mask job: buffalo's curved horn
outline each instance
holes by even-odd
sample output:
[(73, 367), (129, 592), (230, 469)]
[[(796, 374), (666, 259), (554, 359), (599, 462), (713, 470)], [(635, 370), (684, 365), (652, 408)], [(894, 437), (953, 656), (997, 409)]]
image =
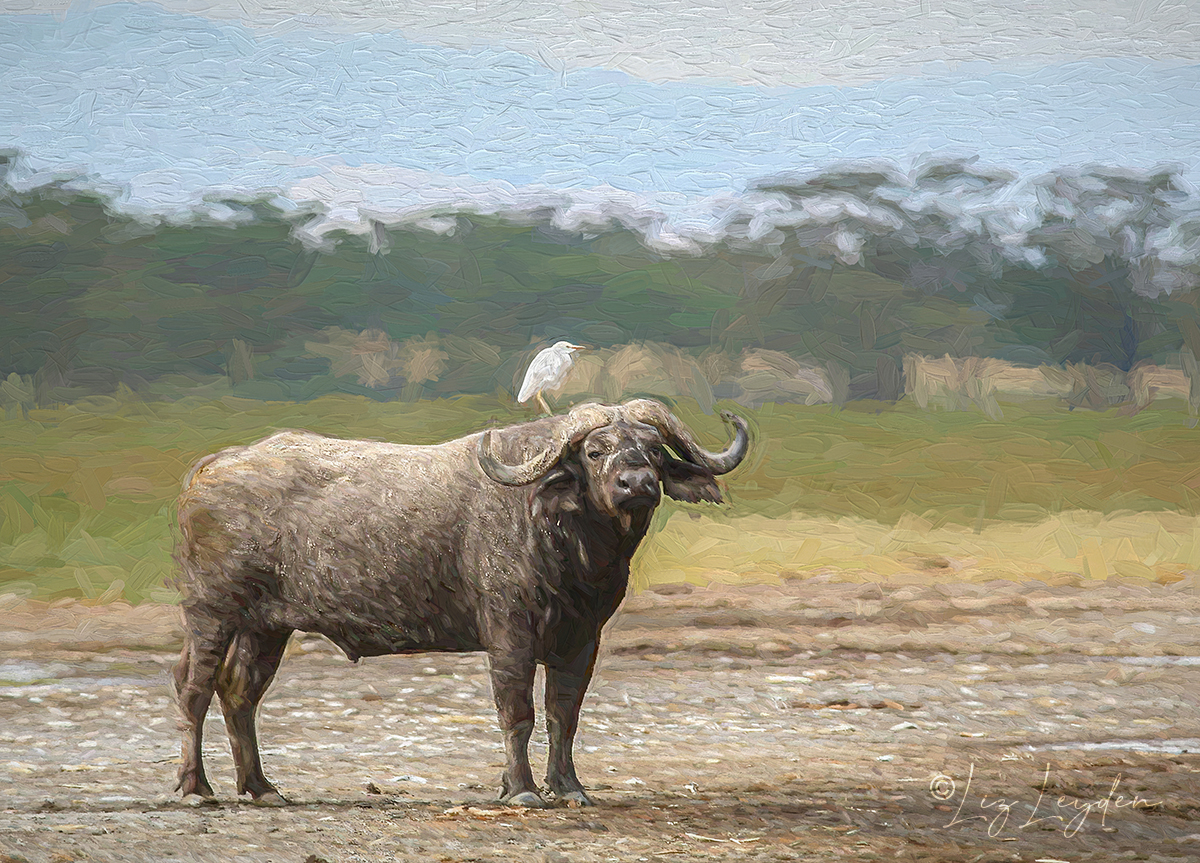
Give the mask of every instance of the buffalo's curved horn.
[(477, 443), (477, 458), (482, 469), (489, 478), (504, 485), (516, 486), (528, 484), (542, 477), (559, 461), (569, 448), (595, 429), (610, 424), (620, 409), (596, 404), (585, 404), (572, 409), (568, 414), (552, 418), (553, 425), (544, 446), (532, 456), (519, 464), (510, 465), (496, 458), (492, 453), (492, 431), (482, 434)]
[(736, 429), (734, 439), (725, 451), (718, 453), (712, 453), (702, 448), (696, 441), (690, 430), (661, 403), (646, 398), (625, 403), (623, 410), (627, 417), (656, 427), (667, 438), (667, 443), (678, 448), (685, 459), (708, 470), (715, 475), (725, 474), (737, 467), (747, 454), (749, 447), (749, 433), (746, 421), (739, 416), (727, 411), (721, 412), (721, 419)]
[(480, 437), (477, 444), (477, 457), (481, 468), (490, 479), (503, 485), (518, 486), (530, 483), (546, 473), (561, 456), (561, 452), (549, 447), (539, 454), (519, 465), (507, 465), (491, 455), (491, 441), (492, 433), (489, 429)]

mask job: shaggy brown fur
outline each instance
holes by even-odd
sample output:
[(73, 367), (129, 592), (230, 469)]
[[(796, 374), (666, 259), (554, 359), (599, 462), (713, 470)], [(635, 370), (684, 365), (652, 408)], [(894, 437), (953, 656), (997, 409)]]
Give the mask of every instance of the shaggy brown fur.
[(562, 415), (431, 446), (343, 440), (293, 430), (206, 457), (191, 470), (179, 501), (180, 540), (177, 548), (187, 640), (175, 672), (184, 731), (179, 790), (212, 797), (201, 759), (202, 723), (214, 692), (221, 698), (237, 771), (239, 790), (266, 804), (285, 802), (261, 771), (254, 716), (293, 630), (322, 633), (352, 658), (424, 651), (486, 651), (507, 755), (500, 797), (513, 804), (543, 805), (526, 754), (534, 718), (532, 695), (535, 665), (546, 666), (546, 707), (550, 745), (547, 785), (558, 797), (590, 805), (571, 760), (580, 704), (594, 666), (600, 631), (626, 593), (630, 559), (645, 533), (663, 488), (672, 498), (721, 501), (713, 475), (731, 469), (747, 454), (748, 434), (744, 420), (725, 414), (737, 433), (726, 453), (709, 454), (697, 446), (686, 429), (657, 402), (638, 401), (615, 407), (588, 405)]

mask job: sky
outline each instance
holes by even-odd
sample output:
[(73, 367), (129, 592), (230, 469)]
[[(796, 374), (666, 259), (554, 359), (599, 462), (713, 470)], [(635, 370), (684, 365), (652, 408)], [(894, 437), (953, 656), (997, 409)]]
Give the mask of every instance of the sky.
[(419, 4), (387, 0), (234, 0), (67, 4), (51, 0), (0, 0), (0, 146), (21, 153), (21, 168), (9, 180), (27, 188), (59, 176), (108, 190), (121, 209), (148, 219), (236, 218), (218, 199), (260, 196), (284, 208), (319, 200), (331, 223), (367, 231), (374, 222), (419, 221), (437, 229), (441, 213), (456, 209), (530, 214), (550, 206), (568, 223), (598, 221), (618, 210), (625, 221), (712, 223), (718, 203), (743, 194), (763, 176), (823, 171), (848, 160), (887, 160), (904, 169), (930, 154), (971, 158), (1022, 175), (1094, 163), (1146, 169), (1169, 162), (1194, 181), (1200, 178), (1200, 4), (1164, 2), (857, 0), (847, 2), (715, 0), (676, 2), (496, 0)]

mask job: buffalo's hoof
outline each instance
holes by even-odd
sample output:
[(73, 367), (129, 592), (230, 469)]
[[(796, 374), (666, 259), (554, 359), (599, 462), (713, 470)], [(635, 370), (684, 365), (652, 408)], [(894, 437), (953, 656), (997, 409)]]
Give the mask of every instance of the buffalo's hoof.
[(506, 798), (502, 801), (505, 805), (509, 806), (531, 808), (547, 808), (547, 804), (537, 793), (530, 791), (524, 791)]
[(198, 798), (198, 805), (208, 807), (215, 807), (220, 805), (220, 801), (215, 795), (211, 794), (205, 795), (201, 794), (197, 794)]
[(181, 792), (181, 797), (186, 799), (189, 795), (195, 795), (208, 802), (216, 802), (216, 796), (210, 785), (204, 780), (193, 777), (181, 778), (177, 784), (175, 790)]
[(591, 807), (596, 805), (594, 801), (582, 790), (563, 792), (556, 795), (556, 801), (561, 805), (572, 808), (581, 807)]
[(253, 805), (265, 807), (283, 807), (289, 805), (289, 802), (276, 791), (272, 790), (255, 797), (252, 801)]

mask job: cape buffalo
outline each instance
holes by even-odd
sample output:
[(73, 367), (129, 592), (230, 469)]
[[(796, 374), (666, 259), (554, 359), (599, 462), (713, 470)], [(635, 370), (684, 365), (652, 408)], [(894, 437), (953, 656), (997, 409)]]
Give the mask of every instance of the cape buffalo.
[(285, 803), (261, 769), (255, 726), (256, 709), (277, 668), (293, 630), (324, 634), (350, 657), (437, 651), (485, 651), (507, 754), (499, 798), (512, 805), (545, 806), (531, 772), (526, 748), (534, 725), (532, 694), (536, 664), (544, 664), (549, 753), (546, 784), (560, 800), (591, 806), (574, 768), (572, 750), (581, 702), (595, 663), (601, 628), (625, 596), (631, 559), (663, 494), (682, 501), (722, 501), (714, 476), (734, 469), (748, 453), (749, 437), (745, 420), (724, 412), (736, 435), (725, 452), (709, 453), (668, 409), (656, 401), (638, 400), (615, 406), (588, 404), (559, 415), (428, 446), (337, 439), (301, 431), (283, 431), (249, 446), (229, 448), (200, 460), (188, 475), (179, 502), (178, 559), (186, 642), (174, 673), (184, 733), (178, 791), (213, 797), (202, 763), (201, 728), (215, 689), (221, 700), (236, 766), (238, 790), (267, 805)]

